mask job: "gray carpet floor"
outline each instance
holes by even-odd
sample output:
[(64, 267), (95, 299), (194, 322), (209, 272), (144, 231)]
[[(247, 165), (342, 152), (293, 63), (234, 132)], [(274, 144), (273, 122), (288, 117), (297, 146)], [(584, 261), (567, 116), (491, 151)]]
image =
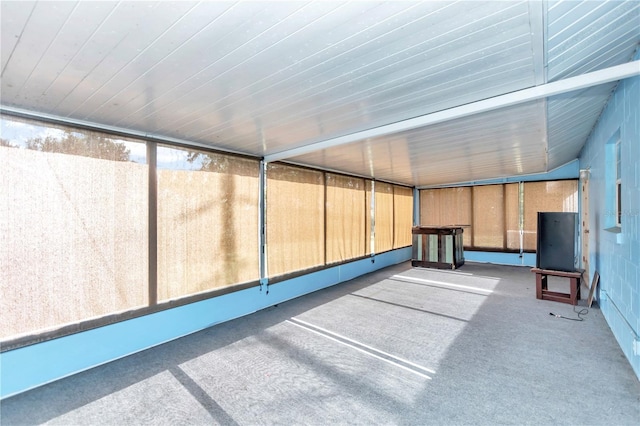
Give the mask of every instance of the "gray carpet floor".
[[(572, 305), (535, 299), (535, 279), (529, 268), (467, 263), (456, 272), (414, 268), (406, 262), (203, 331), (1, 401), (1, 425), (33, 424), (92, 425), (184, 424), (269, 425), (397, 424), (401, 425), (498, 424), (551, 424), (640, 425), (640, 384), (597, 307), (592, 307), (581, 323), (550, 316), (549, 312), (576, 318)], [(564, 287), (566, 283), (551, 281), (550, 286)]]

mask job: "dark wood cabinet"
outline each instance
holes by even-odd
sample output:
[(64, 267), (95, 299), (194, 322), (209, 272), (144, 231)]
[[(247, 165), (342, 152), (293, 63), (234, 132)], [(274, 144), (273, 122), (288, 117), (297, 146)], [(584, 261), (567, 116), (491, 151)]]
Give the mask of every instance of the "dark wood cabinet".
[(463, 239), (463, 228), (455, 226), (434, 226), (430, 227), (420, 226), (412, 228), (412, 266), (427, 267), (442, 269), (456, 269), (464, 264)]

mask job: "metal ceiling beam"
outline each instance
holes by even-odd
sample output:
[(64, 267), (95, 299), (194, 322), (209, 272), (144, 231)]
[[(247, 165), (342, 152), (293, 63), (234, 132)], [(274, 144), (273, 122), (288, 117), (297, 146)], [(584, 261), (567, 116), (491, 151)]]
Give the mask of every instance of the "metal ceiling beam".
[(370, 129), (318, 142), (312, 142), (299, 147), (265, 155), (264, 161), (271, 162), (282, 160), (333, 147), (340, 146), (355, 142), (405, 131), (444, 122), (536, 100), (562, 94), (640, 75), (640, 60), (639, 60), (550, 83), (537, 86), (452, 108)]

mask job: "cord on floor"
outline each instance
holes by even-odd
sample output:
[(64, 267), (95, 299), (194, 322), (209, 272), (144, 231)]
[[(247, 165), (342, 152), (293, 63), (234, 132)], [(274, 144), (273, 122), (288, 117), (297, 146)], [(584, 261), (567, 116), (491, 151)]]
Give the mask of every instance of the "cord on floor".
[(582, 321), (584, 320), (583, 316), (588, 314), (589, 310), (585, 308), (580, 309), (582, 310), (576, 311), (576, 307), (574, 304), (573, 309), (574, 313), (576, 313), (578, 317), (577, 318), (573, 318), (567, 317), (557, 314), (551, 313), (550, 311), (549, 315), (568, 320), (577, 321)]

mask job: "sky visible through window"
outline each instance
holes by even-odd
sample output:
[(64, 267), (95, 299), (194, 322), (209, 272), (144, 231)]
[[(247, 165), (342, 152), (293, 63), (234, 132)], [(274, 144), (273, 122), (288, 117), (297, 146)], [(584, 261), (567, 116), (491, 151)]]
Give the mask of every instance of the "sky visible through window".
[[(65, 129), (58, 127), (34, 124), (25, 120), (2, 117), (0, 121), (0, 137), (16, 148), (26, 148), (28, 141), (38, 138), (46, 139), (48, 137), (58, 140), (62, 140), (68, 131), (77, 136), (83, 136), (87, 134), (80, 130), (76, 131), (72, 128)], [(157, 163), (159, 168), (181, 170), (201, 170), (203, 156), (199, 156), (188, 162), (189, 150), (159, 147), (157, 153)], [(111, 136), (107, 134), (102, 134), (115, 143), (124, 145), (129, 152), (129, 161), (146, 165), (147, 148), (143, 141), (132, 141)]]

